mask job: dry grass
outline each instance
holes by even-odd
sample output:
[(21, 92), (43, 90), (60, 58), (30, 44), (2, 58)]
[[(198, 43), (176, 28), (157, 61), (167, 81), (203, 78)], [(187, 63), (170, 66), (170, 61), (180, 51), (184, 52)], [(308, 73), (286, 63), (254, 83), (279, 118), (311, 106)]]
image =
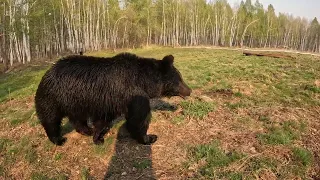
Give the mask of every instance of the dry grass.
[[(151, 146), (140, 145), (131, 139), (123, 127), (121, 119), (105, 137), (105, 145), (97, 146), (92, 143), (92, 137), (83, 136), (75, 132), (67, 121), (64, 121), (64, 130), (68, 139), (64, 146), (56, 147), (49, 142), (34, 113), (33, 96), (38, 83), (46, 67), (15, 72), (0, 78), (0, 156), (0, 179), (102, 179), (106, 176), (110, 179), (227, 179), (303, 179), (320, 178), (320, 130), (320, 99), (318, 82), (320, 78), (320, 60), (310, 56), (299, 56), (294, 60), (276, 59), (261, 57), (245, 57), (239, 52), (221, 50), (195, 49), (151, 48), (153, 49), (139, 49), (132, 51), (140, 55), (160, 58), (165, 55), (172, 54), (176, 57), (176, 64), (188, 83), (193, 89), (193, 94), (189, 99), (171, 98), (153, 102), (153, 117), (149, 132), (159, 135), (158, 141)], [(111, 52), (93, 54), (101, 56), (113, 55)], [(29, 79), (33, 77), (30, 81), (24, 81), (23, 74)], [(14, 89), (14, 92), (7, 92), (8, 88)]]

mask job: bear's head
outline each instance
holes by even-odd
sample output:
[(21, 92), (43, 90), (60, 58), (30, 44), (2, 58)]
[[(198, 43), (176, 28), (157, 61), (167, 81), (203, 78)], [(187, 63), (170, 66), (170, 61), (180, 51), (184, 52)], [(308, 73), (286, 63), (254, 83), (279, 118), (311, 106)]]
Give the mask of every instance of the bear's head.
[(179, 71), (173, 66), (174, 58), (172, 55), (166, 55), (160, 62), (160, 67), (162, 75), (163, 87), (161, 94), (168, 97), (175, 96), (179, 96), (183, 98), (190, 95), (192, 91), (186, 84), (183, 80), (181, 75)]

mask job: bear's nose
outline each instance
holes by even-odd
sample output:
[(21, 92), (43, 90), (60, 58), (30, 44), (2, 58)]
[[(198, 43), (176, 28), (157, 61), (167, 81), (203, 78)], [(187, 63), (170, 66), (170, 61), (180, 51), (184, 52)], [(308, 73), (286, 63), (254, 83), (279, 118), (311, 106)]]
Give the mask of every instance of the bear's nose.
[(179, 89), (180, 92), (179, 92), (181, 96), (186, 97), (186, 96), (190, 96), (190, 95), (192, 91), (184, 82), (181, 82), (179, 85), (180, 89), (179, 87), (180, 91)]

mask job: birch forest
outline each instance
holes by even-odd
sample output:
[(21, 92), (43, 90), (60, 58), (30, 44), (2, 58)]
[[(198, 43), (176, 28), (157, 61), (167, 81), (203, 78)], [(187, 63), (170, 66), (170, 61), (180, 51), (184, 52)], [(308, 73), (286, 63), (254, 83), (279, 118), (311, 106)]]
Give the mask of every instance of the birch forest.
[(302, 51), (320, 52), (320, 26), (317, 19), (307, 19), (282, 13), (276, 14), (273, 5), (265, 7), (258, 1), (246, 0), (237, 5), (230, 4), (225, 0), (112, 0), (0, 0), (0, 61), (6, 68), (16, 63), (27, 63), (35, 59), (42, 59), (55, 57), (65, 53), (77, 53), (81, 51), (88, 51), (123, 48), (134, 48), (151, 45), (168, 46), (196, 46), (200, 45), (209, 46), (236, 47), (269, 48), (283, 48)]

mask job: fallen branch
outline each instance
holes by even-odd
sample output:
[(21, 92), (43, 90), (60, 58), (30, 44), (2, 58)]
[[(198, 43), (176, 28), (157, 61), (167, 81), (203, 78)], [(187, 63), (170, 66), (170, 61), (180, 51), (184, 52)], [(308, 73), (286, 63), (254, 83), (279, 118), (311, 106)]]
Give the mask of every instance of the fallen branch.
[(294, 59), (294, 57), (291, 57), (293, 56), (278, 53), (274, 53), (268, 52), (270, 53), (255, 52), (244, 51), (243, 54), (247, 56), (264, 56), (276, 58), (287, 58)]

